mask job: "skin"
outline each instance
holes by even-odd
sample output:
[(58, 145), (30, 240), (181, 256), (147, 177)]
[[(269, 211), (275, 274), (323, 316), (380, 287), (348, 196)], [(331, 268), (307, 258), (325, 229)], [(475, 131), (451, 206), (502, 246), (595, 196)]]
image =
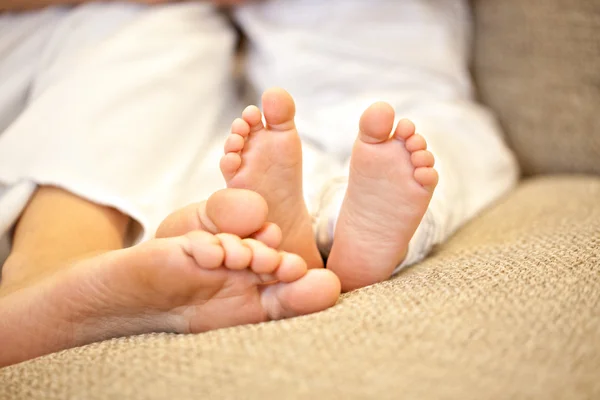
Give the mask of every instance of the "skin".
[[(97, 256), (110, 253), (123, 248), (126, 234), (132, 219), (115, 209), (93, 203), (62, 189), (51, 186), (40, 186), (23, 212), (14, 230), (11, 252), (2, 267), (2, 276), (0, 282), (0, 300), (1, 300), (45, 277), (52, 276), (70, 268), (75, 263), (83, 263)], [(71, 0), (0, 0), (0, 12), (16, 12), (29, 11), (54, 6), (85, 4), (89, 1)], [(242, 4), (245, 0), (211, 0), (216, 6), (229, 6)], [(194, 227), (175, 223), (176, 226), (163, 228), (161, 232), (180, 231), (188, 231)], [(172, 2), (171, 0), (140, 0), (131, 2), (152, 5)], [(264, 240), (267, 244), (280, 240), (266, 234), (258, 233), (257, 239)], [(25, 356), (16, 360), (26, 359), (30, 356)], [(0, 366), (6, 363), (0, 360)]]
[(83, 199), (59, 188), (48, 186), (42, 186), (36, 191), (15, 227), (11, 253), (2, 270), (2, 283), (0, 290), (8, 282), (27, 279), (59, 268), (67, 261), (122, 248), (130, 218), (111, 207), (101, 206)]
[[(96, 229), (90, 220), (81, 220), (77, 204), (80, 199), (56, 188), (42, 188), (34, 198), (17, 227), (17, 248), (4, 267), (4, 275), (0, 285), (0, 367), (23, 361), (46, 354), (110, 338), (154, 332), (198, 333), (213, 329), (291, 317), (321, 311), (335, 304), (340, 294), (340, 282), (332, 272), (322, 269), (309, 271), (305, 261), (297, 255), (275, 250), (280, 245), (282, 234), (276, 225), (266, 222), (268, 208), (261, 196), (252, 191), (231, 189), (216, 192), (206, 201), (183, 208), (170, 215), (158, 229), (157, 238), (126, 249), (105, 250), (118, 245), (125, 228), (113, 210), (106, 210), (114, 223), (104, 225), (99, 213), (95, 221), (101, 225)], [(56, 218), (57, 213), (45, 213), (45, 206), (58, 199), (70, 209), (66, 223)], [(76, 240), (74, 247), (65, 241), (67, 237)]]
[[(415, 132), (414, 123), (402, 119), (394, 130), (394, 110), (389, 104), (381, 102), (372, 105), (363, 113), (351, 158), (348, 187), (338, 218), (331, 252), (327, 261), (327, 269), (334, 272), (340, 280), (344, 291), (361, 288), (390, 278), (395, 268), (405, 259), (410, 241), (425, 214), (438, 180), (433, 154), (426, 150), (426, 140)], [(269, 220), (279, 224), (283, 233), (282, 248), (302, 256), (310, 267), (317, 268), (323, 264), (317, 251), (310, 217), (303, 199), (302, 180), (302, 155), (301, 142), (294, 123), (295, 109), (293, 98), (282, 88), (271, 88), (263, 94), (264, 123), (259, 108), (252, 106), (246, 108), (241, 117), (233, 122), (230, 135), (224, 146), (225, 154), (221, 160), (221, 170), (229, 187), (251, 189), (262, 195), (269, 205)]]
[(269, 209), (269, 220), (275, 223), (282, 229), (283, 235), (282, 249), (299, 255), (306, 261), (310, 268), (323, 268), (323, 260), (317, 248), (312, 226), (312, 220), (304, 200), (302, 182), (302, 154), (301, 141), (294, 124), (295, 106), (290, 95), (282, 89), (275, 88), (265, 92), (262, 98), (265, 120), (263, 125), (261, 110), (254, 106), (247, 107), (242, 114), (242, 118), (237, 119), (233, 122), (230, 136), (225, 143), (225, 154), (220, 163), (222, 172), (229, 188), (244, 188), (254, 190), (266, 199)]

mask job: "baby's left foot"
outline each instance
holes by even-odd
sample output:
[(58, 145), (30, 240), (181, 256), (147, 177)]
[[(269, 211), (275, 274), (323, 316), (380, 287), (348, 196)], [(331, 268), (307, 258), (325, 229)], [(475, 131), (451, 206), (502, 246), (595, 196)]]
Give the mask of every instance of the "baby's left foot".
[(301, 256), (311, 268), (323, 267), (323, 262), (317, 247), (312, 227), (312, 221), (304, 200), (302, 182), (302, 151), (300, 138), (294, 123), (295, 105), (291, 96), (284, 89), (275, 88), (267, 90), (263, 95), (262, 100), (266, 125), (263, 124), (261, 112), (256, 106), (251, 106), (245, 109), (241, 118), (235, 120), (231, 129), (231, 134), (225, 144), (225, 154), (220, 162), (221, 170), (229, 188), (250, 189), (260, 194), (267, 202), (269, 211), (268, 220), (278, 225), (282, 229), (283, 238), (281, 249)]
[(416, 134), (414, 125), (408, 120), (401, 120), (391, 138), (390, 133), (393, 127), (394, 111), (388, 103), (376, 103), (365, 111), (360, 122), (360, 131), (352, 152), (348, 187), (336, 227), (332, 249), (326, 266), (339, 276), (344, 292), (379, 282), (389, 278), (394, 270), (406, 257), (409, 242), (420, 223), (427, 209), (438, 180), (438, 174), (434, 168), (434, 157), (426, 148), (424, 137)]

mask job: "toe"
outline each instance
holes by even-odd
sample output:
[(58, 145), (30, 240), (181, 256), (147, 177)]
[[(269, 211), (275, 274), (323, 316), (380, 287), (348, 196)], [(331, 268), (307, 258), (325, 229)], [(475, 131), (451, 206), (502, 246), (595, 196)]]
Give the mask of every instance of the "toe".
[(412, 153), (411, 156), (411, 161), (414, 167), (433, 167), (435, 162), (434, 157), (432, 153), (426, 150), (419, 150)]
[(250, 237), (263, 243), (267, 246), (273, 248), (278, 248), (281, 244), (283, 236), (282, 237), (282, 232), (278, 225), (268, 222), (259, 230), (250, 236)]
[(206, 201), (198, 203), (194, 203), (184, 207), (172, 213), (164, 219), (158, 228), (155, 235), (156, 238), (164, 238), (180, 236), (193, 231), (204, 231), (212, 233), (218, 233), (219, 229), (214, 224), (206, 215)]
[(324, 310), (334, 305), (338, 300), (341, 290), (339, 279), (332, 272), (325, 269), (311, 269), (302, 278), (290, 283), (279, 283), (268, 286), (263, 289), (261, 298), (263, 306), (271, 319), (278, 319), (308, 314)]
[(245, 139), (249, 134), (250, 130), (250, 126), (249, 125), (244, 119), (240, 118), (236, 118), (233, 122), (231, 128), (231, 133), (234, 133), (241, 136)]
[(295, 281), (299, 279), (306, 274), (308, 270), (306, 262), (299, 256), (293, 253), (281, 252), (281, 261), (274, 275), (275, 279), (282, 282), (291, 282)]
[(207, 199), (205, 210), (201, 210), (200, 216), (205, 222), (205, 226), (210, 224), (218, 229), (218, 232), (227, 232), (243, 238), (247, 237), (260, 230), (265, 224), (268, 212), (268, 207), (264, 198), (257, 193), (253, 191), (242, 189), (225, 189), (216, 192)]
[[(242, 159), (239, 153), (233, 152), (229, 152), (222, 157), (220, 161), (220, 169), (223, 176), (226, 181), (233, 179), (233, 178), (241, 166), (242, 162)], [(227, 146), (225, 149), (227, 150)]]
[(413, 122), (407, 119), (403, 119), (399, 121), (394, 134), (394, 137), (400, 139), (404, 140), (408, 140), (415, 132), (415, 126)]
[(414, 134), (407, 139), (406, 140), (405, 145), (407, 150), (412, 153), (413, 152), (420, 150), (425, 150), (427, 149), (427, 145), (426, 141), (424, 137), (418, 134)]
[(359, 124), (360, 133), (359, 134), (359, 139), (367, 143), (379, 143), (388, 139), (392, 130), (394, 119), (394, 110), (388, 103), (382, 102), (378, 102), (368, 107), (361, 117)]
[(433, 191), (437, 185), (439, 178), (437, 171), (433, 168), (427, 167), (422, 167), (420, 168), (416, 168), (414, 172), (414, 176), (415, 180), (425, 188), (431, 191)]
[(256, 274), (268, 276), (260, 278), (264, 281), (270, 281), (274, 280), (273, 273), (278, 267), (281, 261), (281, 254), (277, 251), (268, 247), (262, 243), (252, 239), (243, 239), (244, 244), (250, 248), (252, 252), (252, 259), (250, 263), (250, 267)]
[(219, 240), (224, 251), (224, 258), (223, 265), (227, 268), (234, 270), (239, 270), (247, 268), (250, 264), (252, 257), (252, 253), (249, 247), (245, 246), (239, 237), (231, 234), (223, 233), (216, 235)]
[(259, 108), (253, 105), (246, 107), (242, 114), (243, 120), (248, 124), (249, 128), (249, 134), (265, 127), (262, 122), (262, 115)]
[(201, 231), (194, 231), (186, 234), (183, 238), (187, 239), (184, 243), (184, 249), (188, 254), (194, 258), (199, 267), (207, 269), (212, 269), (220, 267), (224, 260), (224, 251), (218, 239), (213, 235), (207, 232)]
[(224, 148), (225, 153), (235, 152), (239, 152), (243, 149), (245, 142), (245, 138), (240, 135), (236, 133), (231, 133), (228, 137), (225, 143)]
[(156, 233), (156, 238), (162, 238), (180, 236), (193, 231), (201, 230), (215, 234), (222, 232), (226, 232), (243, 238), (251, 236), (272, 248), (276, 248), (280, 245), (282, 236), (281, 231), (277, 225), (266, 222), (268, 208), (265, 200), (257, 192), (241, 189), (224, 189), (213, 194), (208, 201), (191, 204), (176, 211), (163, 220)]
[(264, 92), (262, 99), (262, 103), (266, 122), (269, 128), (276, 131), (285, 131), (294, 129), (295, 104), (291, 95), (283, 89), (279, 88), (271, 88)]

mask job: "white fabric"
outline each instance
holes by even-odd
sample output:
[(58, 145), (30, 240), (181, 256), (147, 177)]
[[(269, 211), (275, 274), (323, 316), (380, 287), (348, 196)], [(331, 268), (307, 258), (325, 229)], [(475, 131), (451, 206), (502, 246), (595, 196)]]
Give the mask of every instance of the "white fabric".
[[(185, 203), (205, 198), (224, 185), (217, 167), (230, 113), (242, 110), (232, 106), (231, 68), (234, 31), (211, 6), (199, 3), (152, 7), (104, 3), (80, 6), (73, 9), (55, 8), (27, 14), (0, 16), (0, 150), (0, 233), (8, 231), (38, 184), (55, 184), (98, 203), (112, 205), (135, 218), (142, 227), (138, 241), (149, 237), (166, 213)], [(516, 182), (516, 163), (502, 142), (495, 122), (484, 109), (474, 103), (467, 67), (470, 29), (466, 2), (455, 0), (269, 0), (237, 8), (234, 16), (250, 39), (248, 78), (258, 91), (277, 84), (289, 90), (297, 101), (297, 122), (304, 144), (305, 194), (315, 216), (319, 247), (327, 254), (347, 180), (345, 170), (361, 111), (376, 99), (391, 102), (399, 117), (412, 118), (435, 152), (441, 180), (429, 210), (411, 244), (405, 266), (421, 259), (433, 247)]]
[(224, 185), (218, 170), (202, 172), (202, 160), (224, 139), (225, 127), (221, 122), (231, 118), (223, 114), (231, 105), (233, 87), (231, 79), (235, 34), (222, 16), (206, 3), (181, 4), (149, 8), (137, 5), (114, 3), (93, 3), (73, 8), (52, 8), (24, 14), (0, 14), (0, 234), (4, 234), (12, 226), (38, 184), (54, 184), (95, 202), (116, 207), (134, 218), (143, 228), (136, 241), (150, 237), (166, 214), (179, 206), (208, 195)]
[[(276, 85), (288, 89), (297, 101), (297, 123), (302, 136), (342, 162), (347, 162), (356, 133), (360, 114), (371, 103), (378, 100), (388, 101), (394, 107), (398, 117), (412, 119), (436, 156), (436, 166), (440, 174), (440, 182), (427, 213), (409, 247), (409, 253), (400, 268), (421, 260), (434, 245), (443, 241), (462, 224), (515, 184), (517, 177), (517, 167), (514, 158), (501, 139), (501, 133), (494, 120), (485, 109), (475, 103), (468, 69), (471, 34), (471, 23), (467, 1), (453, 0), (327, 0), (273, 0), (240, 8), (236, 15), (243, 29), (250, 36), (249, 77), (259, 90)], [(335, 224), (346, 188), (347, 175), (333, 177), (323, 191), (316, 223), (319, 247), (326, 255), (331, 246)]]

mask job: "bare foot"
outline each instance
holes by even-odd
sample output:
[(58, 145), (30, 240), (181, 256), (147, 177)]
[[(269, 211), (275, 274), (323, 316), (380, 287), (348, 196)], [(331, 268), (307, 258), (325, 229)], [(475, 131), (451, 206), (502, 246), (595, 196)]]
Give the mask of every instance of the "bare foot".
[(249, 106), (243, 111), (242, 116), (233, 122), (230, 135), (225, 144), (225, 154), (221, 161), (221, 170), (229, 188), (243, 188), (255, 191), (266, 199), (269, 209), (268, 220), (278, 225), (283, 231), (282, 249), (299, 255), (307, 262), (309, 268), (323, 268), (323, 261), (318, 250), (314, 236), (311, 218), (304, 201), (302, 183), (302, 155), (301, 142), (294, 123), (295, 105), (291, 96), (284, 89), (274, 88), (263, 93), (262, 102), (267, 126), (263, 125), (261, 111), (255, 106)]
[[(47, 276), (25, 282), (2, 282), (0, 293), (0, 342), (3, 348), (0, 354), (0, 367), (56, 351), (114, 337), (152, 332), (196, 333), (218, 328), (290, 317), (320, 311), (333, 305), (339, 296), (340, 284), (334, 274), (324, 269), (307, 271), (306, 263), (299, 256), (275, 250), (254, 239), (241, 239), (235, 235), (222, 233), (215, 235), (197, 229), (182, 236), (152, 240), (131, 248), (112, 252), (80, 261)], [(181, 228), (195, 219), (210, 228), (220, 230), (219, 223), (229, 223), (231, 215), (240, 217), (238, 230), (250, 232), (255, 226), (260, 228), (258, 234), (277, 244), (278, 230), (264, 224), (265, 204), (257, 194), (247, 191), (225, 191), (208, 201), (199, 214), (195, 209), (192, 214), (175, 214), (162, 229), (165, 234)]]
[(269, 247), (276, 248), (281, 244), (282, 234), (278, 226), (270, 222), (265, 222), (268, 214), (268, 206), (263, 197), (252, 191), (241, 189), (224, 189), (216, 192), (206, 201), (189, 205), (178, 210), (169, 215), (158, 227), (155, 237), (160, 238), (179, 236), (195, 230), (201, 230), (215, 234), (220, 233), (229, 233), (242, 238), (253, 238), (260, 241)]
[(392, 136), (394, 112), (391, 106), (386, 103), (376, 103), (365, 111), (360, 120), (360, 131), (352, 152), (348, 187), (337, 223), (331, 252), (326, 266), (339, 276), (344, 292), (379, 282), (389, 278), (394, 270), (405, 258), (409, 243), (427, 209), (438, 180), (437, 170), (433, 169), (434, 157), (426, 148), (426, 143), (423, 137), (415, 133), (415, 126), (409, 120), (401, 120)]

